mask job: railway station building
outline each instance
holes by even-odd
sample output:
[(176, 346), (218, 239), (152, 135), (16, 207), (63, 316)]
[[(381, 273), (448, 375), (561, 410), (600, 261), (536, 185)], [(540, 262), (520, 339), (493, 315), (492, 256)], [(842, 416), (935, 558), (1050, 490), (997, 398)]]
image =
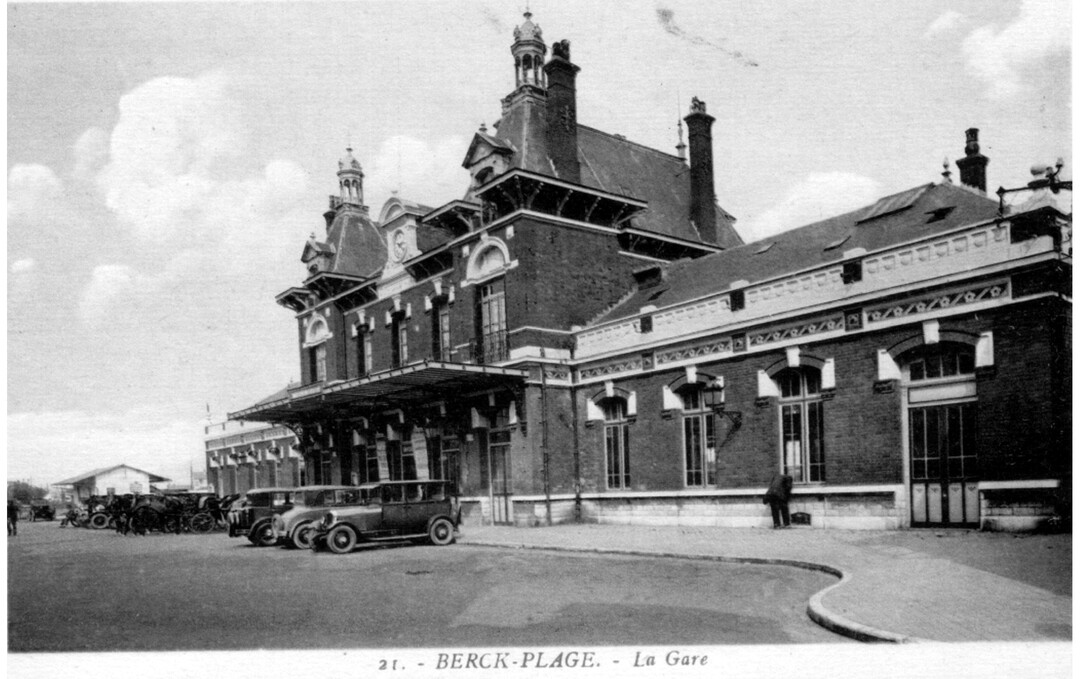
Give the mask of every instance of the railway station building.
[(515, 32), (505, 72), (514, 82), (493, 128), (476, 130), (462, 162), (472, 179), (459, 200), (433, 207), (394, 196), (376, 213), (365, 203), (363, 168), (350, 149), (338, 164), (338, 188), (325, 211), (325, 234), (302, 245), (306, 278), (276, 297), (296, 317), (301, 382), (229, 416), (292, 432), (304, 484), (438, 478), (455, 483), (467, 520), (525, 525), (568, 521), (762, 527), (772, 522), (760, 499), (773, 474), (784, 471), (795, 479), (792, 508), (815, 528), (898, 528), (938, 525), (1029, 530), (1051, 516), (1068, 516), (1071, 476), (1071, 183), (1059, 180), (1060, 167), (1042, 170), (1027, 187), (1000, 196), (987, 191), (987, 157), (981, 153), (977, 130), (967, 130), (956, 180), (951, 171), (860, 209), (746, 244), (714, 194), (712, 126), (706, 103), (693, 99), (685, 117), (689, 143), (668, 154), (578, 122), (576, 111), (576, 66), (565, 41), (548, 44), (529, 14)]

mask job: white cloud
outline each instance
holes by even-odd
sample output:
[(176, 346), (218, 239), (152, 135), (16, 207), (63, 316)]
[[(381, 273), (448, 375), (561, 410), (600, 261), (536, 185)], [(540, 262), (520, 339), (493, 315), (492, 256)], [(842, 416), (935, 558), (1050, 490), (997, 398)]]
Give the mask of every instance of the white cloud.
[(924, 35), (927, 38), (933, 38), (940, 34), (955, 30), (966, 18), (964, 15), (954, 10), (948, 10), (942, 14), (929, 25)]
[(738, 226), (738, 230), (746, 242), (753, 242), (784, 231), (842, 214), (871, 203), (881, 195), (881, 186), (874, 180), (864, 176), (847, 173), (833, 172), (811, 174), (790, 189), (786, 196), (774, 207)]
[(119, 219), (142, 236), (157, 242), (166, 242), (179, 236), (200, 237), (204, 232), (191, 233), (189, 213), (205, 204), (219, 186), (217, 179), (230, 161), (236, 159), (245, 143), (237, 105), (228, 98), (228, 79), (223, 72), (215, 71), (194, 79), (171, 77), (157, 78), (142, 85), (122, 97), (119, 103), (120, 117), (110, 136), (110, 158), (99, 177), (107, 206), (114, 211)]
[(202, 422), (181, 420), (168, 413), (142, 409), (114, 415), (76, 411), (9, 414), (7, 418), (8, 437), (7, 478), (32, 479), (38, 485), (47, 485), (93, 469), (123, 463), (183, 483), (187, 483), (193, 459), (198, 472), (201, 465), (198, 453), (202, 448)]
[(74, 148), (75, 159), (73, 175), (79, 179), (89, 179), (95, 176), (109, 156), (109, 136), (107, 132), (97, 127), (86, 129), (76, 142)]
[(22, 219), (38, 220), (55, 205), (62, 204), (63, 184), (50, 167), (34, 164), (16, 164), (9, 170), (7, 207), (8, 221), (16, 221)]
[(12, 274), (16, 274), (30, 272), (36, 268), (36, 261), (32, 258), (24, 258), (15, 261), (11, 264), (9, 269)]
[(79, 306), (80, 317), (86, 322), (93, 325), (103, 320), (108, 314), (113, 303), (116, 299), (130, 294), (137, 281), (137, 275), (131, 267), (124, 265), (101, 265), (94, 268), (90, 282), (84, 291), (80, 299)]
[(432, 144), (406, 135), (388, 137), (380, 146), (375, 156), (367, 161), (358, 157), (365, 170), (365, 201), (376, 214), (397, 188), (399, 197), (424, 203), (433, 207), (463, 196), (468, 187), (469, 175), (461, 166), (469, 141), (460, 136), (446, 137)]
[(1018, 16), (1011, 24), (999, 30), (994, 26), (986, 26), (976, 29), (963, 41), (963, 51), (969, 70), (988, 84), (987, 95), (993, 99), (1004, 99), (1019, 93), (1022, 88), (1022, 71), (1054, 53), (1071, 49), (1071, 12), (1068, 2), (1061, 0), (1024, 0)]

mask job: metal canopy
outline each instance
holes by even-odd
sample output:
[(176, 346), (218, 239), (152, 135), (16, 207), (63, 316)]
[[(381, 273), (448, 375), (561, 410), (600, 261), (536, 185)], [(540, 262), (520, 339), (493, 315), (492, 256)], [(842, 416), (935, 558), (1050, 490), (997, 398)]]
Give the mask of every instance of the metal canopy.
[(228, 415), (231, 420), (273, 422), (313, 420), (327, 415), (330, 410), (346, 410), (359, 414), (413, 405), (522, 381), (529, 375), (527, 370), (478, 365), (426, 361), (401, 368), (388, 370), (352, 380), (310, 385), (292, 389), (287, 397), (266, 402)]

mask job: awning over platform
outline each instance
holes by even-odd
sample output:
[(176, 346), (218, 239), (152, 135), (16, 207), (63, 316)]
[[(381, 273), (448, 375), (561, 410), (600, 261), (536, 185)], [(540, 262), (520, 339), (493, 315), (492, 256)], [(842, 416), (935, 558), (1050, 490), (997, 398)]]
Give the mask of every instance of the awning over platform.
[(352, 380), (313, 384), (289, 389), (286, 396), (267, 400), (249, 408), (228, 414), (229, 419), (268, 422), (308, 421), (325, 417), (329, 411), (336, 409), (362, 415), (367, 413), (431, 402), (492, 388), (519, 383), (529, 376), (527, 370), (478, 365), (425, 361), (401, 368), (388, 370)]

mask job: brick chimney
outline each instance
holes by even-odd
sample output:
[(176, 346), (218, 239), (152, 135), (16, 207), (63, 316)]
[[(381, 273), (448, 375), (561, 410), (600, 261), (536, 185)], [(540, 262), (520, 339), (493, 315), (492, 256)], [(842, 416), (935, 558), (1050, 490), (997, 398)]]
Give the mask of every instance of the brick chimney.
[(960, 180), (962, 184), (986, 192), (986, 169), (989, 159), (980, 153), (977, 128), (971, 128), (966, 131), (965, 157), (957, 161), (957, 165), (960, 171)]
[(554, 166), (558, 178), (575, 183), (580, 183), (580, 167), (578, 157), (576, 109), (576, 74), (581, 69), (570, 61), (570, 44), (567, 39), (552, 44), (552, 58), (543, 66), (547, 81), (547, 140), (548, 152)]
[(691, 104), (691, 112), (684, 119), (687, 124), (689, 144), (691, 194), (690, 195), (690, 218), (694, 223), (702, 239), (708, 242), (715, 242), (717, 210), (714, 184), (711, 127), (715, 119), (706, 113), (706, 104), (694, 97)]

